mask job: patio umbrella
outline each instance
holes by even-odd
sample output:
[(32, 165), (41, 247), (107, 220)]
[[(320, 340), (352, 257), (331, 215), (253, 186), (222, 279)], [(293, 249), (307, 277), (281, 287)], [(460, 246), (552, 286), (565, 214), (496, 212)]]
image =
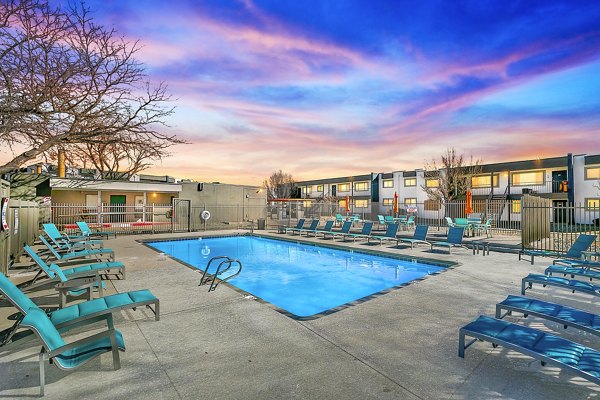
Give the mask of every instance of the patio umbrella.
[(399, 210), (398, 201), (398, 196), (397, 192), (394, 193), (393, 208), (393, 214), (397, 216)]
[(349, 196), (346, 196), (345, 201), (346, 205), (345, 203), (346, 213), (348, 213), (350, 212), (350, 201)]
[(472, 206), (472, 194), (470, 190), (467, 190), (466, 195), (465, 213), (467, 216), (473, 213)]

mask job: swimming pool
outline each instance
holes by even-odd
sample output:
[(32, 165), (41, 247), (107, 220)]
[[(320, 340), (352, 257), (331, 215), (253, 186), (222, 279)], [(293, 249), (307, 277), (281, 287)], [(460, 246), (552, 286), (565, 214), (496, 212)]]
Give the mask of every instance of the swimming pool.
[[(233, 286), (256, 297), (274, 305), (289, 316), (301, 319), (309, 319), (335, 311), (374, 295), (442, 271), (446, 267), (424, 263), (417, 260), (409, 261), (361, 253), (252, 236), (235, 236), (229, 237), (150, 242), (146, 244), (195, 268), (203, 270), (212, 257), (225, 255), (241, 261), (243, 265), (242, 273), (227, 282)], [(218, 263), (213, 263), (210, 273), (215, 268)]]

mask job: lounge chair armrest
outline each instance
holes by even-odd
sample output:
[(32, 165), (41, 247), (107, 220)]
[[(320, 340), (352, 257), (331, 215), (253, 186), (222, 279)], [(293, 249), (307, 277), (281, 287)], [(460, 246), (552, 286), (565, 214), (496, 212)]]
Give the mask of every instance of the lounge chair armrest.
[(65, 345), (55, 349), (48, 353), (49, 357), (54, 357), (74, 348), (78, 347), (82, 345), (96, 341), (105, 338), (109, 338), (114, 335), (116, 341), (116, 329), (109, 329), (95, 334), (75, 341), (70, 343), (65, 344)]

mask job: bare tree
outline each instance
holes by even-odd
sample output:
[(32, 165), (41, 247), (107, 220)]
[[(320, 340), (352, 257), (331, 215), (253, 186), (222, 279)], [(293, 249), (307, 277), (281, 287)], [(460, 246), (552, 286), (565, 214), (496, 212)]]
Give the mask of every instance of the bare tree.
[(430, 199), (446, 203), (466, 195), (467, 190), (471, 188), (472, 177), (481, 172), (481, 160), (475, 160), (471, 157), (468, 165), (463, 156), (456, 153), (456, 149), (452, 147), (447, 149), (445, 154), (441, 155), (439, 164), (434, 158), (425, 167), (425, 173), (426, 177), (435, 178), (439, 180), (439, 187), (429, 187), (422, 184), (422, 188), (427, 194)]
[(296, 189), (295, 181), (290, 173), (285, 173), (281, 170), (273, 172), (269, 178), (263, 182), (263, 186), (267, 189), (267, 196), (268, 200), (279, 198), (290, 198), (294, 193)]
[[(13, 159), (0, 166), (0, 173), (9, 172), (32, 160), (47, 157), (62, 149), (83, 161), (84, 151), (111, 155), (100, 162), (101, 154), (89, 160), (94, 165), (114, 166), (117, 159), (119, 168), (129, 168), (130, 163), (137, 170), (147, 164), (137, 162), (142, 155), (156, 160), (167, 155), (166, 148), (182, 141), (159, 130), (174, 110), (167, 104), (171, 99), (163, 82), (154, 87), (148, 83), (143, 65), (134, 58), (140, 47), (138, 42), (129, 43), (115, 32), (94, 23), (84, 2), (64, 8), (51, 6), (46, 0), (1, 0), (0, 5), (0, 145), (8, 147), (13, 153)], [(118, 154), (109, 152), (118, 148)], [(140, 151), (143, 145), (148, 151)], [(131, 156), (133, 147), (135, 155)]]

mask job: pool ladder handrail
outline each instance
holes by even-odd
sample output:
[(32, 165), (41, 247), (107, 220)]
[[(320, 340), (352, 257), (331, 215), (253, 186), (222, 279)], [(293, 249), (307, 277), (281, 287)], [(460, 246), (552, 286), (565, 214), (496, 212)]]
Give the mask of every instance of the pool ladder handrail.
[[(208, 292), (214, 291), (219, 283), (228, 281), (230, 279), (240, 274), (242, 270), (242, 264), (239, 260), (231, 258), (227, 256), (215, 256), (208, 262), (203, 273), (202, 277), (198, 286), (206, 285), (210, 283)], [(219, 279), (218, 283), (217, 281), (218, 275), (227, 272), (234, 265), (238, 267), (237, 272), (223, 279)], [(217, 267), (216, 271), (212, 275), (208, 273), (210, 266), (215, 260), (222, 260)]]

